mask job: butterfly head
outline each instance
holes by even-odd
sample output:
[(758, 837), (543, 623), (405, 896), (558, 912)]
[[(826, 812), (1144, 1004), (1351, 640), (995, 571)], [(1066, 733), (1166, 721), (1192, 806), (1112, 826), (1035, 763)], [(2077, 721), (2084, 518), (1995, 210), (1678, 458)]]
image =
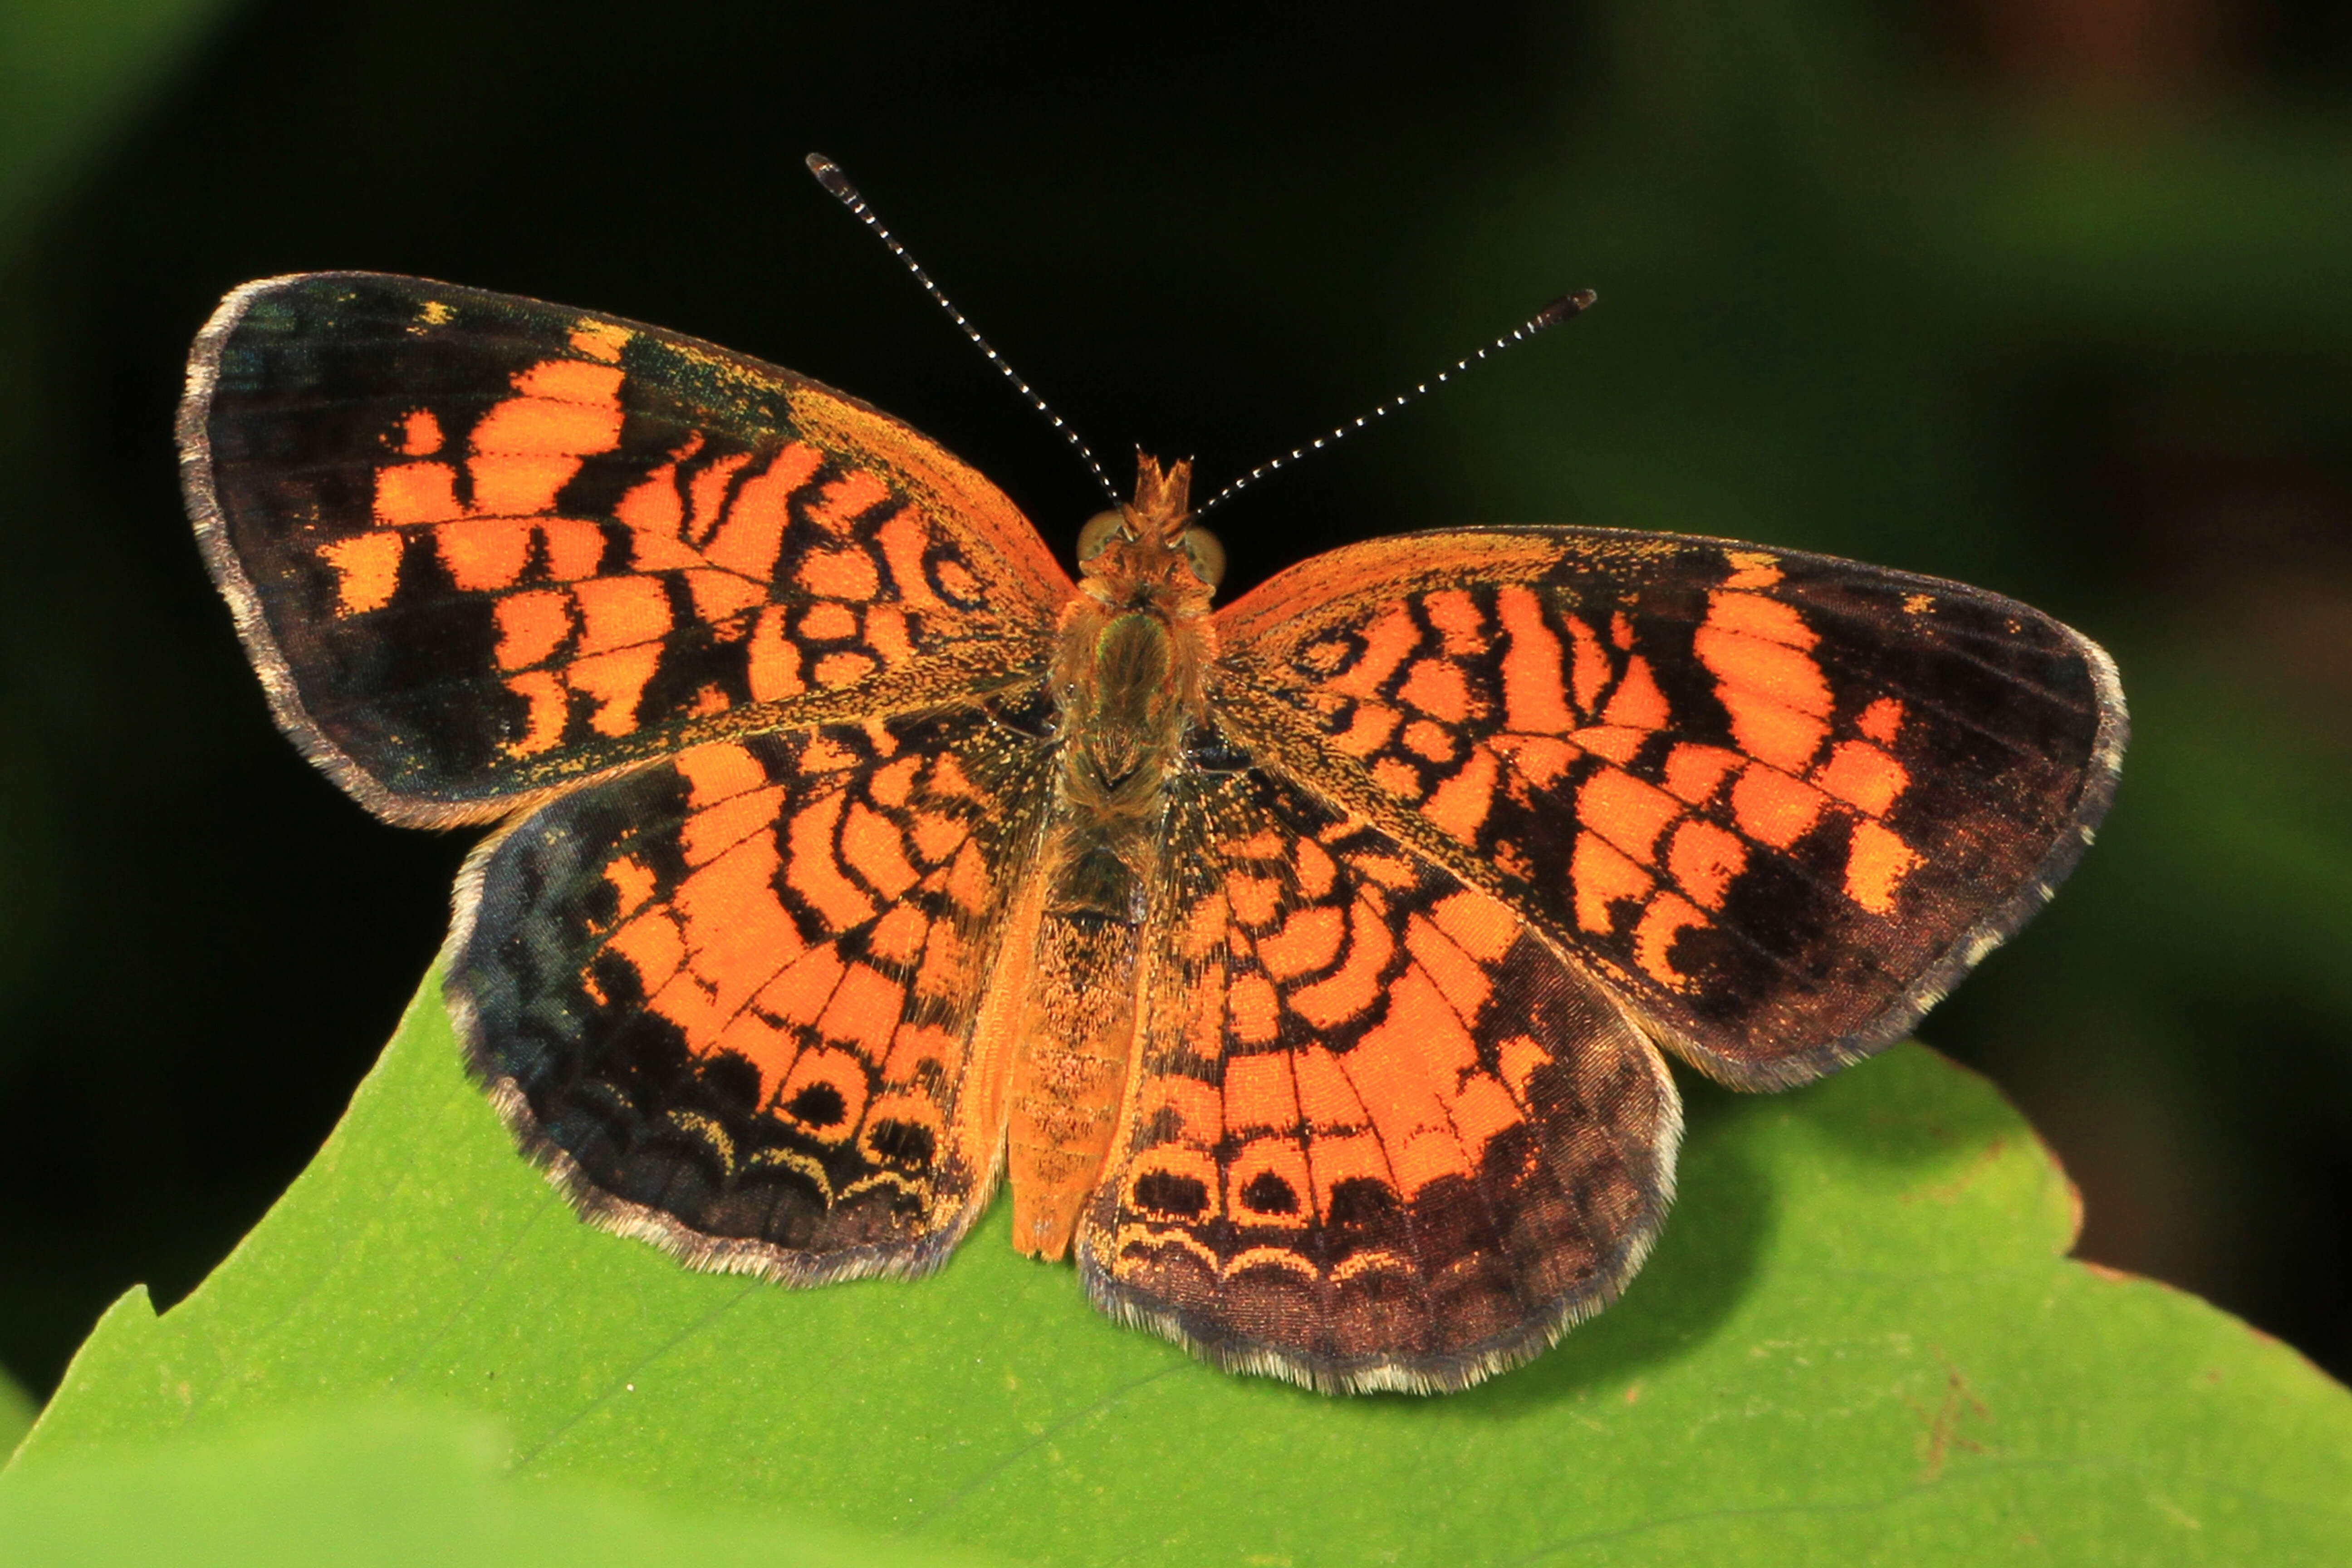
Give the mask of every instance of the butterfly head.
[(1189, 500), (1192, 466), (1188, 458), (1164, 465), (1148, 455), (1139, 454), (1139, 474), (1133, 500), (1091, 518), (1080, 531), (1077, 549), (1084, 589), (1097, 599), (1118, 606), (1155, 605), (1175, 614), (1198, 614), (1205, 609), (1224, 570), (1224, 550), (1213, 533), (1194, 524)]

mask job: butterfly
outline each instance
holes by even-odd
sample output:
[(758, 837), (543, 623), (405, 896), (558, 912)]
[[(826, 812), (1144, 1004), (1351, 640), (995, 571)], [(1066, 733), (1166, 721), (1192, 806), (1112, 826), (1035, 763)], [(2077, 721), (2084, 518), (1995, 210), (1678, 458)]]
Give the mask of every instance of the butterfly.
[(938, 1268), (1008, 1178), (1017, 1248), (1075, 1263), (1095, 1303), (1222, 1366), (1339, 1392), (1456, 1390), (1532, 1357), (1619, 1294), (1655, 1239), (1672, 1194), (1681, 1112), (1666, 1055), (1745, 1089), (1797, 1085), (1893, 1042), (2043, 901), (2082, 853), (2113, 794), (2126, 723), (2115, 667), (2089, 639), (2029, 607), (1977, 589), (1861, 563), (1717, 540), (1575, 527), (1475, 527), (1371, 539), (1305, 561), (1214, 609), (1223, 552), (1192, 515), (1189, 465), (1142, 458), (1132, 499), (1085, 524), (1076, 582), (1000, 490), (916, 429), (817, 382), (678, 334), (601, 314), (410, 278), (329, 272), (251, 282), (229, 294), (194, 344), (178, 437), (195, 533), (280, 725), (314, 763), (375, 816), (410, 826), (498, 824), (462, 872), (442, 969), (468, 1063), (516, 1138), (589, 1219), (704, 1268), (805, 1284)]

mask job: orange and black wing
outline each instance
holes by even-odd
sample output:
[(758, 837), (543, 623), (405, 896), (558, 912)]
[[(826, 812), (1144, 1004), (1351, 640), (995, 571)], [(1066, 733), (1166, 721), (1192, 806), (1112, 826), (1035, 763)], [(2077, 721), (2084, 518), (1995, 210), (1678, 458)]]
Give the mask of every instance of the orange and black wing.
[(691, 1265), (809, 1283), (861, 1274), (920, 1272), (941, 1260), (988, 1196), (1000, 1163), (1007, 1007), (990, 976), (1018, 937), (1024, 871), (1034, 859), (1052, 774), (1040, 743), (978, 708), (715, 742), (559, 796), (486, 842), (467, 866), (446, 953), (447, 991), (479, 1073), (518, 1136), (593, 1220), (666, 1247)]
[(257, 281), (230, 294), (194, 344), (179, 429), (185, 489), (205, 557), (287, 731), (335, 780), (381, 816), (424, 825), (488, 819), (580, 778), (730, 735), (908, 711), (1001, 683), (1044, 661), (1067, 580), (1025, 519), (986, 480), (911, 428), (818, 383), (683, 336), (590, 312), (408, 278), (333, 272)]
[(1178, 787), (1171, 814), (1126, 1131), (1080, 1234), (1080, 1262), (1090, 1293), (1108, 1312), (1176, 1338), (1225, 1368), (1279, 1375), (1331, 1392), (1454, 1390), (1528, 1358), (1612, 1299), (1646, 1254), (1671, 1195), (1680, 1107), (1663, 1060), (1603, 985), (1564, 960), (1501, 900), (1270, 771), (1197, 773)]
[(2127, 725), (2114, 667), (2095, 643), (2024, 605), (1958, 584), (1829, 558), (1698, 539), (1560, 528), (1465, 530), (1377, 540), (1303, 563), (1220, 613), (1224, 663), (1213, 698), (1227, 731), (1269, 769), (1375, 822), (1418, 855), (1502, 900), (1631, 1003), (1649, 1034), (1715, 1076), (1748, 1088), (1797, 1083), (1898, 1038), (1975, 963), (2032, 914), (2077, 860), (2112, 795)]

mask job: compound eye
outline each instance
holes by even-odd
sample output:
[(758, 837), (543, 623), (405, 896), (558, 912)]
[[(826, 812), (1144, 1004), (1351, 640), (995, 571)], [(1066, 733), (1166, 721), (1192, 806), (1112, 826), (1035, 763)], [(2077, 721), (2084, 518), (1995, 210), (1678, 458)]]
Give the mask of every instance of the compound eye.
[(1213, 588), (1218, 585), (1225, 570), (1225, 554), (1223, 545), (1213, 533), (1202, 527), (1194, 526), (1186, 530), (1179, 538), (1178, 546), (1188, 557), (1192, 572), (1203, 584)]
[(1087, 521), (1080, 531), (1076, 547), (1076, 558), (1081, 564), (1090, 561), (1101, 552), (1125, 528), (1125, 519), (1119, 511), (1105, 511), (1097, 514)]

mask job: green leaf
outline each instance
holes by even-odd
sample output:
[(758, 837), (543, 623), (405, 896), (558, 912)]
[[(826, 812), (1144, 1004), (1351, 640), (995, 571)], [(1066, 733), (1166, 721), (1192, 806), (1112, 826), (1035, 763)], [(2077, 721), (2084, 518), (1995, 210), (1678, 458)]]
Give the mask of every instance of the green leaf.
[(1915, 1046), (1787, 1096), (1747, 1098), (1694, 1087), (1679, 1206), (1654, 1258), (1621, 1303), (1533, 1365), (1459, 1396), (1337, 1399), (1217, 1373), (1092, 1312), (1069, 1269), (1014, 1257), (1000, 1208), (938, 1278), (798, 1290), (681, 1270), (657, 1251), (584, 1226), (521, 1159), (464, 1074), (430, 983), (318, 1161), (208, 1283), (161, 1320), (135, 1290), (103, 1319), (19, 1456), (19, 1471), (165, 1434), (212, 1435), (287, 1408), (390, 1398), (488, 1417), (510, 1435), (510, 1474), (648, 1494), (676, 1506), (768, 1510), (1043, 1563), (1680, 1562), (2279, 1563), (2352, 1557), (2352, 1397), (2285, 1348), (2179, 1292), (2063, 1260), (2076, 1218), (2063, 1174), (1989, 1085)]
[(77, 163), (91, 154), (146, 91), (160, 84), (229, 5), (226, 0), (13, 0), (0, 10), (0, 101), (10, 109), (0, 120), (0, 248), (23, 233), (26, 212), (56, 190)]
[(492, 1424), (444, 1412), (374, 1407), (280, 1418), (233, 1437), (164, 1445), (129, 1454), (83, 1456), (0, 1478), (0, 1561), (49, 1565), (116, 1563), (256, 1568), (260, 1564), (433, 1564), (436, 1568), (640, 1568), (650, 1563), (692, 1563), (698, 1568), (945, 1564), (940, 1552), (852, 1545), (827, 1533), (744, 1517), (701, 1518), (577, 1490), (503, 1483), (498, 1473), (505, 1442)]

